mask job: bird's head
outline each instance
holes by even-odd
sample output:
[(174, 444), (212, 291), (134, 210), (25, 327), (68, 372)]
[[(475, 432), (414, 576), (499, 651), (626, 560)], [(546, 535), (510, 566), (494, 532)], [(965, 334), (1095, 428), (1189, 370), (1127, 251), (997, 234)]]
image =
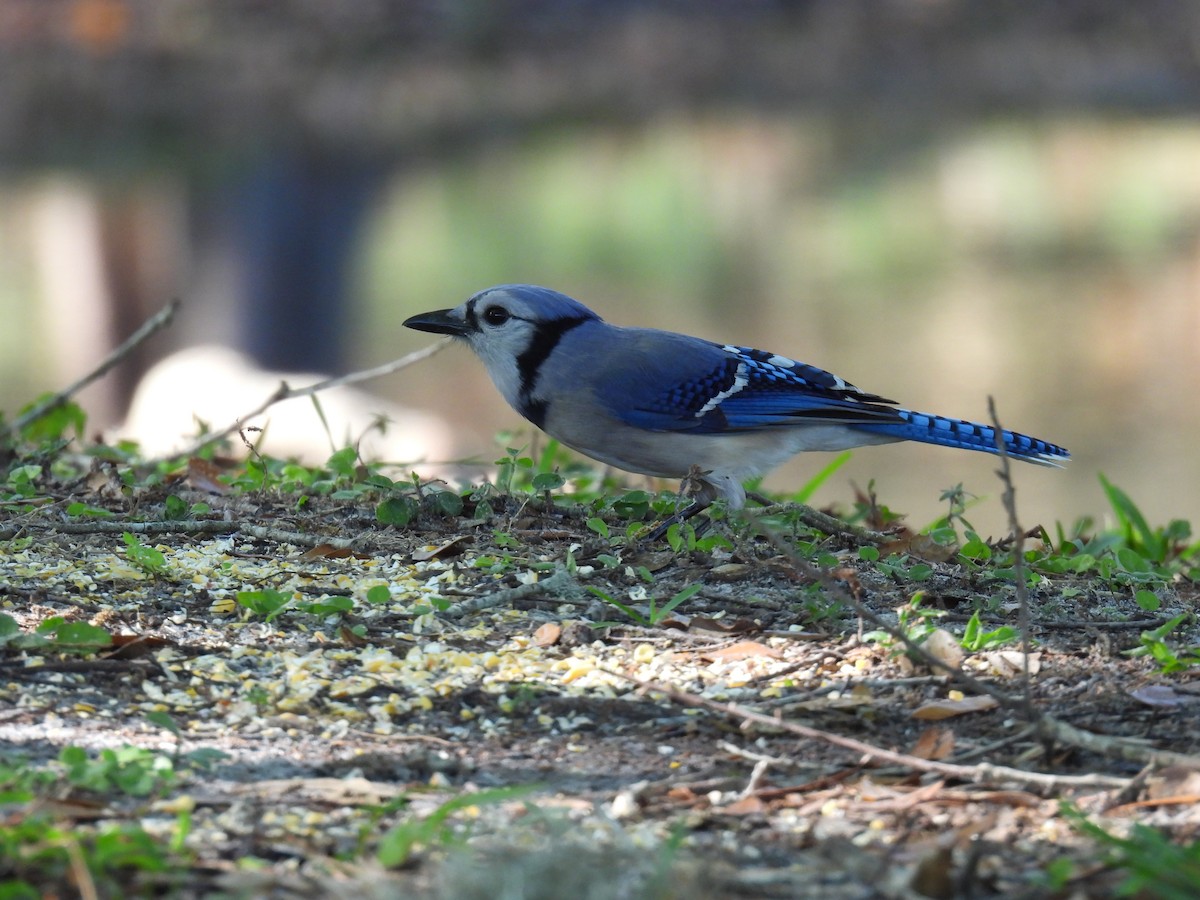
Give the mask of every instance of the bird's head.
[(458, 307), (415, 315), (403, 323), (406, 327), (428, 332), (451, 335), (466, 340), (485, 365), (494, 382), (508, 401), (519, 409), (530, 397), (540, 366), (566, 332), (586, 322), (601, 322), (600, 318), (581, 303), (561, 293), (539, 286), (518, 284), (497, 286), (480, 291)]

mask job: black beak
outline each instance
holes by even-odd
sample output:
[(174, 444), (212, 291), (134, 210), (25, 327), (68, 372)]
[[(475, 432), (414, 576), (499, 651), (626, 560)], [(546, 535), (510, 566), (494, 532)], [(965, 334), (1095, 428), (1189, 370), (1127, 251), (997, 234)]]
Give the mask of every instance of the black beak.
[(451, 316), (452, 309), (445, 309), (419, 314), (411, 317), (404, 321), (403, 326), (421, 331), (463, 337), (472, 331), (463, 320)]

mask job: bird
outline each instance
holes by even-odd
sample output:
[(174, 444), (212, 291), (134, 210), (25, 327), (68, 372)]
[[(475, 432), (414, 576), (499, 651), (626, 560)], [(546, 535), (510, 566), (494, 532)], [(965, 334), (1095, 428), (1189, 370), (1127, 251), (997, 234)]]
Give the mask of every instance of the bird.
[[(457, 307), (413, 315), (402, 324), (411, 329), (462, 338), (481, 360), (497, 389), (515, 411), (559, 442), (599, 462), (642, 475), (682, 479), (692, 485), (693, 503), (677, 517), (687, 519), (720, 498), (734, 511), (746, 505), (745, 480), (764, 474), (800, 451), (832, 451), (907, 440), (997, 454), (996, 428), (985, 424), (901, 408), (896, 402), (860, 389), (828, 371), (770, 352), (663, 330), (612, 325), (576, 299), (549, 288), (526, 284), (505, 284), (479, 291)], [(1005, 429), (1001, 433), (1005, 453), (1013, 459), (1059, 467), (1071, 458), (1068, 450), (1054, 443)]]

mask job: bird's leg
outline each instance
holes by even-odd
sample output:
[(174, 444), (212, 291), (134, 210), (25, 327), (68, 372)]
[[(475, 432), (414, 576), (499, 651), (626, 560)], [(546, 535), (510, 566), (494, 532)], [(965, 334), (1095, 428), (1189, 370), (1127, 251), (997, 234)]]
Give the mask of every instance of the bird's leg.
[[(651, 541), (656, 541), (664, 537), (671, 526), (675, 524), (680, 524), (692, 518), (712, 504), (717, 495), (715, 487), (703, 477), (709, 473), (694, 464), (681, 482), (680, 493), (693, 499), (691, 503), (663, 521), (651, 532), (647, 539)], [(711, 520), (706, 518), (695, 526), (697, 537), (711, 526)]]

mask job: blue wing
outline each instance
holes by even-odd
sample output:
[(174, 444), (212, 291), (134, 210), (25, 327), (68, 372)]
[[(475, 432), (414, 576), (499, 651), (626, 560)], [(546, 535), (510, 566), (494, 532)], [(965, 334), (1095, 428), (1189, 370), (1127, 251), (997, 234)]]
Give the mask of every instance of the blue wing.
[(611, 406), (613, 413), (625, 423), (652, 431), (686, 431), (697, 434), (754, 431), (776, 427), (809, 424), (839, 424), (843, 425), (903, 423), (891, 400), (865, 392), (824, 370), (760, 350), (691, 339), (662, 342), (663, 333), (655, 333), (654, 348), (656, 355), (668, 351), (661, 362), (643, 357), (641, 365), (610, 376), (613, 395), (621, 400)]

